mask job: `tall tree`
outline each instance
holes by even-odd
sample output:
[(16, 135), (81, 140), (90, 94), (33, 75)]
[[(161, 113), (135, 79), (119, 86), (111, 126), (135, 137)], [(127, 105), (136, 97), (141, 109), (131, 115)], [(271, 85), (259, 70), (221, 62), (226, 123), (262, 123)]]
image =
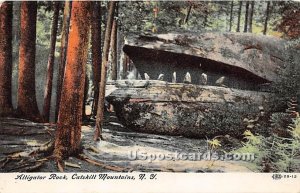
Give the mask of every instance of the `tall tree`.
[(43, 118), (45, 122), (49, 122), (50, 109), (51, 105), (52, 86), (53, 80), (53, 71), (55, 55), (55, 49), (57, 33), (58, 25), (59, 12), (60, 6), (60, 2), (56, 1), (57, 2), (53, 2), (54, 13), (53, 14), (52, 25), (50, 43), (50, 52), (48, 58), (47, 71), (47, 75), (45, 88), (44, 99), (43, 114)]
[(118, 3), (116, 3), (115, 14), (116, 16), (114, 18), (112, 27), (111, 38), (111, 78), (112, 80), (116, 80), (117, 78), (117, 36), (118, 26), (117, 19), (118, 7)]
[(239, 3), (238, 14), (237, 29), (237, 30), (235, 31), (240, 32), (240, 26), (241, 14), (242, 6), (243, 2), (241, 0)]
[(57, 121), (60, 103), (61, 96), (61, 92), (63, 81), (65, 66), (67, 49), (68, 41), (69, 28), (71, 13), (71, 8), (72, 4), (71, 1), (65, 1), (64, 6), (63, 22), (62, 29), (60, 55), (60, 59), (58, 69), (57, 87), (56, 94), (56, 99), (55, 116), (55, 120)]
[(90, 2), (82, 1), (74, 1), (72, 4), (71, 22), (67, 52), (65, 71), (61, 96), (61, 103), (64, 105), (60, 105), (59, 109), (58, 126), (56, 132), (54, 155), (60, 169), (62, 168), (61, 160), (71, 155), (75, 155), (79, 152), (80, 148), (81, 134), (82, 112), (86, 68), (88, 49), (89, 25), (90, 20), (89, 16)]
[(93, 115), (95, 115), (96, 117), (97, 111), (98, 102), (99, 94), (99, 89), (101, 70), (102, 51), (101, 48), (101, 2), (95, 1), (93, 6), (92, 14), (91, 29), (91, 34), (92, 64), (93, 77), (94, 93), (94, 101), (92, 107), (93, 111)]
[(232, 28), (233, 14), (233, 4), (234, 6), (233, 1), (231, 1), (230, 14), (230, 19), (229, 30), (231, 33)]
[(117, 68), (118, 78), (116, 79), (122, 79), (123, 70), (122, 67), (124, 67), (120, 64), (122, 64), (121, 60), (122, 54), (122, 49), (124, 45), (124, 35), (122, 31), (118, 29), (117, 36), (117, 65), (118, 63)]
[(88, 118), (86, 112), (86, 103), (88, 96), (89, 84), (89, 80), (87, 72), (85, 75), (85, 79), (84, 94), (83, 100), (82, 111), (82, 119), (83, 121), (87, 119)]
[(208, 25), (208, 11), (206, 10), (207, 11), (203, 11), (205, 12), (204, 17), (203, 26), (204, 30)]
[(97, 110), (96, 123), (95, 133), (94, 136), (94, 140), (99, 140), (101, 137), (102, 126), (104, 117), (104, 107), (105, 93), (106, 75), (108, 58), (110, 42), (111, 36), (112, 26), (115, 8), (116, 2), (114, 1), (110, 1), (109, 4), (108, 16), (105, 34), (102, 62), (101, 69), (101, 77), (99, 89), (99, 94)]
[(267, 32), (268, 22), (270, 14), (270, 1), (267, 1), (266, 15), (264, 25), (263, 33), (265, 36)]
[(249, 15), (248, 17), (249, 13), (249, 1), (246, 1), (245, 11), (245, 15), (244, 30), (245, 34), (248, 30), (248, 19)]
[(13, 41), (17, 44), (15, 45), (19, 46), (20, 30), (20, 24), (21, 2), (19, 1), (14, 1), (13, 4), (13, 31), (12, 29), (13, 33)]
[(184, 24), (187, 24), (189, 19), (190, 15), (193, 5), (190, 1), (189, 6), (187, 10), (187, 13), (184, 20)]
[(6, 116), (12, 113), (13, 108), (12, 105), (12, 96), (11, 92), (12, 82), (12, 2), (5, 2), (1, 5), (0, 10), (0, 116)]
[(38, 108), (36, 99), (35, 82), (35, 54), (36, 30), (37, 8), (37, 2), (30, 1), (23, 1), (21, 5), (21, 33), (19, 55), (19, 65), (18, 88), (18, 108), (17, 106), (18, 115), (24, 118), (34, 121), (41, 121), (41, 117)]
[(126, 79), (128, 70), (129, 59), (128, 55), (126, 55), (123, 51), (123, 55), (122, 66), (123, 64), (122, 68), (123, 66), (122, 79)]
[(253, 1), (251, 1), (251, 7), (249, 17), (249, 28), (248, 30), (251, 34), (252, 32), (253, 18), (254, 12), (254, 8), (255, 2)]

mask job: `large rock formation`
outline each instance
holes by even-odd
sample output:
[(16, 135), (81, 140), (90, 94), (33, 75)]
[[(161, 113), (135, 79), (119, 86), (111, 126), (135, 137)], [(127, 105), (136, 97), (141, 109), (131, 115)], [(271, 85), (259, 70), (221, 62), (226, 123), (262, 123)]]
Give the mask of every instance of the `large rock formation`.
[(127, 128), (141, 132), (172, 135), (180, 135), (189, 137), (202, 138), (228, 134), (239, 138), (247, 128), (255, 132), (265, 133), (267, 131), (260, 131), (258, 125), (265, 124), (269, 113), (273, 108), (269, 99), (274, 95), (265, 92), (249, 91), (220, 87), (196, 85), (179, 83), (168, 83), (163, 81), (145, 80), (123, 80), (116, 82), (117, 90), (113, 92), (107, 97), (108, 101), (114, 105), (117, 116), (120, 120)]
[[(279, 79), (278, 73), (284, 66), (289, 55), (285, 45), (285, 41), (274, 37), (235, 33), (204, 33), (196, 35), (185, 34), (135, 35), (128, 37), (124, 50), (129, 56), (143, 79), (146, 72), (150, 79), (155, 79), (163, 74), (163, 81), (118, 81), (115, 85), (119, 88), (107, 98), (115, 107), (118, 117), (127, 128), (142, 132), (166, 134), (202, 138), (228, 134), (237, 137), (241, 136), (246, 129), (262, 133), (267, 132), (260, 129), (267, 125), (269, 113), (275, 110), (271, 100), (275, 96), (265, 86)], [(190, 84), (184, 84), (184, 79), (188, 76)], [(174, 77), (176, 73), (176, 83), (170, 83)]]
[(179, 83), (183, 81), (184, 76), (188, 71), (192, 77), (192, 83), (199, 84), (200, 75), (204, 72), (208, 75), (208, 84), (213, 85), (220, 76), (226, 76), (225, 85), (234, 88), (252, 90), (257, 90), (259, 85), (267, 82), (276, 81), (279, 69), (283, 67), (287, 55), (285, 47), (285, 41), (281, 39), (273, 37), (241, 33), (204, 33), (199, 35), (181, 34), (133, 35), (128, 37), (124, 49), (134, 63), (143, 79), (146, 72), (152, 79), (156, 79), (160, 73), (165, 75), (165, 80), (171, 82), (173, 72), (177, 73)]

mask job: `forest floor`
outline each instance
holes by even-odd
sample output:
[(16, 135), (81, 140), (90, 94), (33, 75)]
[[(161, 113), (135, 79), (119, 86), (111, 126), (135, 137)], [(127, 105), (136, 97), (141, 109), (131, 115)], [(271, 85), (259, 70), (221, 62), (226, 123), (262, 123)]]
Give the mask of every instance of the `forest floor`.
[[(94, 122), (90, 121), (84, 123), (82, 127), (82, 144), (83, 150), (81, 156), (77, 157), (71, 157), (65, 161), (65, 172), (130, 172), (134, 171), (149, 172), (252, 172), (249, 168), (249, 163), (244, 161), (201, 160), (163, 159), (149, 160), (155, 156), (175, 155), (177, 153), (189, 153), (194, 154), (207, 152), (208, 145), (206, 139), (191, 139), (179, 136), (167, 136), (151, 134), (139, 133), (125, 129), (118, 121), (114, 113), (106, 113), (103, 131), (103, 136), (104, 140), (97, 142), (93, 141), (94, 126)], [(57, 172), (59, 171), (55, 162), (48, 153), (52, 151), (50, 145), (54, 138), (55, 125), (47, 124), (39, 124), (20, 119), (10, 118), (0, 118), (0, 172)], [(148, 156), (148, 159), (131, 159), (129, 155), (135, 155), (136, 151), (140, 155)], [(226, 151), (230, 151), (233, 147), (233, 143), (222, 146), (219, 152)]]

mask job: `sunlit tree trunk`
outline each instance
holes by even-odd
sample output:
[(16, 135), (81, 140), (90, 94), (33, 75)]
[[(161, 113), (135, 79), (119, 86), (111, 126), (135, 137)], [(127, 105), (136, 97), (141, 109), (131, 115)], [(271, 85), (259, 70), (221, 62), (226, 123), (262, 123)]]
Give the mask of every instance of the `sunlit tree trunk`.
[(238, 15), (237, 27), (236, 31), (239, 32), (240, 32), (240, 26), (241, 14), (242, 6), (243, 2), (241, 1), (239, 2)]
[(12, 96), (11, 92), (12, 84), (12, 2), (5, 2), (1, 5), (0, 12), (0, 116), (6, 116), (11, 114), (13, 109), (12, 104)]
[(229, 30), (231, 33), (232, 28), (233, 14), (233, 1), (231, 1), (230, 14), (230, 19)]
[(21, 5), (21, 33), (19, 55), (19, 65), (18, 88), (18, 108), (17, 106), (18, 115), (24, 118), (34, 121), (41, 121), (41, 117), (38, 108), (36, 99), (35, 82), (35, 54), (36, 30), (37, 8), (37, 2), (29, 1), (23, 1)]
[(81, 134), (82, 112), (83, 99), (84, 95), (85, 77), (88, 49), (89, 27), (90, 18), (89, 17), (89, 11), (91, 2), (79, 1), (74, 1), (72, 5), (71, 24), (70, 29), (65, 71), (61, 96), (61, 104), (59, 110), (58, 122), (57, 126), (55, 142), (54, 156), (60, 166), (61, 160), (71, 155), (75, 155), (80, 151)]
[(264, 25), (263, 34), (266, 35), (267, 31), (268, 23), (270, 12), (270, 1), (267, 2), (266, 15)]
[(251, 1), (251, 8), (249, 18), (249, 28), (248, 30), (251, 34), (252, 32), (252, 28), (253, 20), (254, 10), (254, 6), (255, 2), (253, 1)]
[(101, 70), (101, 77), (99, 89), (99, 96), (97, 109), (96, 124), (95, 132), (94, 136), (94, 140), (99, 140), (99, 138), (101, 138), (102, 127), (104, 116), (104, 107), (105, 93), (106, 75), (108, 58), (109, 50), (111, 35), (112, 26), (115, 8), (116, 2), (114, 1), (110, 1), (109, 3), (109, 7), (107, 23), (106, 27), (104, 43)]
[(71, 5), (72, 7), (71, 1), (65, 1), (64, 4), (64, 9), (63, 22), (62, 29), (60, 55), (60, 59), (58, 69), (57, 83), (56, 98), (55, 117), (55, 121), (57, 121), (59, 108), (60, 104), (61, 95), (61, 91), (63, 82), (64, 72), (65, 68), (66, 56), (68, 41), (69, 28), (71, 13)]
[(117, 78), (117, 31), (118, 27), (117, 22), (117, 18), (116, 20), (117, 15), (118, 3), (116, 3), (116, 16), (113, 21), (111, 36), (111, 68), (111, 78), (112, 80), (116, 80)]
[(248, 17), (249, 11), (249, 1), (246, 1), (245, 11), (245, 15), (244, 30), (245, 34), (248, 30), (248, 19), (249, 15)]
[(95, 115), (96, 117), (97, 111), (99, 93), (99, 89), (101, 70), (101, 62), (102, 58), (101, 41), (101, 2), (99, 2), (95, 1), (94, 3), (93, 1), (93, 6), (92, 17), (93, 17), (91, 25), (91, 30), (92, 58), (92, 65), (93, 75), (94, 95), (94, 100), (92, 109), (93, 111), (93, 115)]
[(43, 114), (43, 118), (45, 122), (49, 122), (50, 111), (51, 103), (52, 88), (53, 78), (53, 71), (55, 55), (55, 49), (57, 33), (58, 25), (59, 10), (60, 6), (60, 2), (56, 1), (57, 2), (53, 2), (53, 6), (54, 10), (52, 22), (51, 36), (50, 43), (50, 51), (48, 59), (47, 71), (47, 75), (45, 88), (44, 99)]

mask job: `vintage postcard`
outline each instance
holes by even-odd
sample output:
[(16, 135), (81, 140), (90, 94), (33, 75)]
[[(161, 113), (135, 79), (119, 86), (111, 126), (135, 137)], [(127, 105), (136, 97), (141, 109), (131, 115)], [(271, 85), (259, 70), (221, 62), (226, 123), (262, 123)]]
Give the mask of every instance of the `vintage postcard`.
[(0, 192), (169, 192), (300, 192), (300, 1), (192, 1), (74, 1), (0, 1)]

